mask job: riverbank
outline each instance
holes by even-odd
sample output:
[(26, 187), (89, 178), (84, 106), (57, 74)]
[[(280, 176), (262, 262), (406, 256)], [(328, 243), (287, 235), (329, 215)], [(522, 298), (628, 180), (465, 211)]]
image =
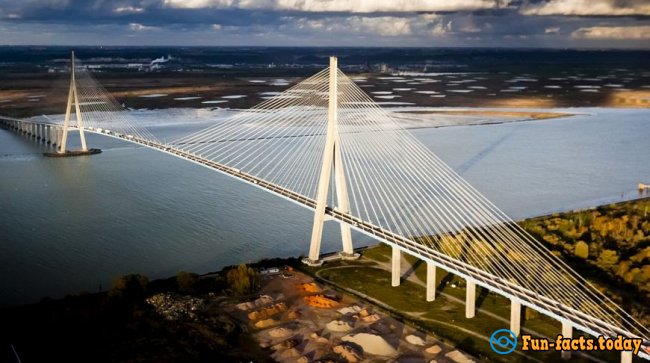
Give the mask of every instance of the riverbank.
[[(69, 362), (84, 361), (107, 362), (193, 362), (197, 361), (298, 362), (326, 361), (343, 362), (439, 359), (449, 362), (467, 363), (477, 361), (472, 356), (412, 325), (396, 319), (379, 308), (350, 294), (342, 294), (325, 285), (315, 282), (311, 276), (295, 270), (292, 266), (301, 266), (296, 259), (274, 259), (254, 264), (252, 269), (243, 265), (200, 276), (183, 272), (172, 278), (149, 282), (143, 275), (126, 275), (116, 279), (110, 292), (70, 296), (60, 300), (45, 299), (37, 304), (0, 310), (0, 361), (13, 361), (15, 352), (24, 361), (64, 360)], [(240, 291), (237, 282), (243, 275), (234, 278), (232, 272), (243, 269), (260, 284)]]
[[(460, 361), (471, 359), (514, 362), (559, 360), (559, 353), (517, 353), (506, 357), (494, 354), (488, 346), (491, 332), (509, 325), (509, 300), (484, 289), (478, 288), (477, 315), (471, 319), (464, 318), (464, 280), (439, 269), (436, 274), (437, 297), (434, 302), (427, 302), (425, 295), (426, 265), (411, 256), (402, 256), (402, 280), (399, 287), (390, 287), (390, 247), (381, 245), (359, 249), (362, 256), (360, 260), (331, 262), (320, 268), (305, 267), (296, 258), (267, 260), (251, 265), (263, 272), (260, 289), (244, 295), (233, 294), (226, 275), (230, 268), (200, 276), (180, 272), (176, 278), (149, 281), (139, 275), (129, 275), (117, 280), (109, 292), (71, 296), (59, 300), (45, 299), (39, 303), (0, 310), (2, 358), (12, 344), (23, 359), (36, 360), (59, 355), (73, 362), (75, 357), (94, 357), (96, 361), (127, 361), (136, 357), (140, 361), (180, 361), (202, 359), (243, 359), (257, 362), (298, 360), (307, 353), (320, 357), (367, 357), (368, 353), (344, 342), (360, 333), (387, 336), (387, 356), (409, 358), (459, 357)], [(650, 197), (638, 200), (525, 220), (519, 223), (540, 237), (569, 264), (601, 289), (642, 323), (648, 321), (647, 296), (639, 295), (648, 287), (643, 275), (649, 266), (648, 239), (650, 232)], [(538, 337), (554, 337), (561, 329), (559, 322), (524, 308), (522, 331)], [(627, 248), (617, 250), (617, 256), (628, 256), (606, 269), (600, 264), (608, 260), (600, 256), (613, 241)], [(568, 238), (575, 233), (574, 228), (586, 228), (582, 233), (593, 233), (586, 258), (577, 240)], [(616, 359), (613, 354), (600, 353), (589, 356), (574, 355), (575, 361)], [(79, 349), (71, 355), (68, 341), (75, 341)], [(622, 269), (626, 265), (628, 274), (617, 275)], [(624, 221), (628, 231), (618, 227)], [(373, 338), (363, 334), (365, 340)]]

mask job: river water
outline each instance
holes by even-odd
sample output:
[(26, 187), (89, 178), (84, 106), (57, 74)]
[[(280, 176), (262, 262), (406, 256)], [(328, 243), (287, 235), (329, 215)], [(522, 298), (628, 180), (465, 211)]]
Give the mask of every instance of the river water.
[[(139, 272), (153, 278), (169, 276), (180, 270), (209, 272), (230, 264), (255, 261), (262, 258), (305, 255), (308, 250), (312, 213), (282, 199), (212, 171), (156, 151), (95, 135), (88, 135), (89, 144), (104, 150), (103, 154), (74, 158), (46, 158), (41, 155), (43, 147), (5, 130), (0, 130), (0, 306), (37, 301), (44, 296), (58, 297), (71, 293), (109, 288), (113, 278), (124, 273)], [(639, 182), (650, 182), (650, 111), (641, 110), (580, 109), (563, 111), (581, 113), (570, 118), (485, 125), (416, 129), (412, 131), (424, 144), (449, 164), (505, 212), (515, 219), (592, 206), (640, 197), (636, 187)], [(339, 250), (338, 227), (331, 222), (326, 226), (323, 251)], [(374, 243), (369, 237), (354, 235), (356, 246)], [(177, 131), (187, 126), (176, 123), (169, 128)]]

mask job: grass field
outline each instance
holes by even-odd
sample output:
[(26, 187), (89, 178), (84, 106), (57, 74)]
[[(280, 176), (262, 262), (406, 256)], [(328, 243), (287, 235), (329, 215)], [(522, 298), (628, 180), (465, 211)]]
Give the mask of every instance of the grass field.
[[(403, 277), (400, 286), (391, 288), (391, 273), (385, 266), (390, 262), (391, 250), (389, 246), (381, 244), (363, 251), (362, 260), (330, 263), (319, 269), (309, 269), (311, 273), (334, 286), (372, 302), (404, 321), (431, 333), (482, 359), (493, 361), (502, 361), (511, 362), (560, 360), (559, 352), (527, 353), (527, 357), (514, 354), (505, 356), (494, 353), (489, 346), (489, 337), (496, 329), (509, 328), (510, 300), (477, 286), (477, 315), (471, 319), (465, 319), (465, 285), (464, 280), (440, 269), (436, 273), (437, 292), (435, 302), (426, 302), (426, 291), (423, 284), (426, 280), (426, 264), (409, 255), (404, 257), (413, 268), (412, 276), (408, 280)], [(528, 333), (535, 337), (546, 336), (554, 339), (561, 331), (560, 322), (525, 308), (522, 312), (522, 333)], [(618, 360), (618, 353), (600, 353), (595, 357), (607, 361)], [(575, 354), (571, 361), (590, 361)], [(574, 336), (580, 334), (574, 331)]]

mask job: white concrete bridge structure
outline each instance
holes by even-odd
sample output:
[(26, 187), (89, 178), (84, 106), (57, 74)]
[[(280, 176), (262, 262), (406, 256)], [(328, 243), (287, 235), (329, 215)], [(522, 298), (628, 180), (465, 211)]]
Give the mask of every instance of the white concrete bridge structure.
[[(272, 98), (207, 128), (165, 143), (161, 142), (148, 130), (129, 119), (128, 112), (121, 112), (114, 99), (81, 68), (77, 69), (79, 77), (71, 76), (71, 87), (66, 116), (61, 122), (45, 122), (0, 117), (0, 124), (54, 146), (64, 152), (67, 131), (78, 131), (83, 140), (84, 132), (99, 134), (142, 145), (189, 161), (235, 178), (314, 211), (314, 221), (307, 264), (319, 265), (322, 224), (329, 220), (338, 222), (341, 227), (343, 258), (354, 258), (351, 230), (363, 233), (392, 247), (392, 286), (400, 285), (400, 259), (403, 252), (427, 263), (427, 301), (435, 300), (435, 270), (439, 268), (466, 279), (466, 318), (475, 316), (476, 287), (480, 286), (511, 300), (511, 330), (519, 335), (521, 326), (521, 310), (524, 306), (561, 321), (563, 335), (570, 336), (577, 330), (594, 336), (640, 338), (644, 343), (638, 357), (650, 360), (650, 331), (569, 267), (496, 207), (396, 122), (349, 78), (338, 69), (336, 58), (332, 56), (329, 67)], [(633, 357), (632, 351), (621, 352), (621, 362), (630, 362)], [(76, 122), (71, 121), (71, 106), (75, 106)]]

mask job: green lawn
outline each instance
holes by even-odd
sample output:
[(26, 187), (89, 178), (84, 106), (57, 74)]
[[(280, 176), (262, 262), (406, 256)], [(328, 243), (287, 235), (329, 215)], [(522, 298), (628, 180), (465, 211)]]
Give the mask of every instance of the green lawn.
[[(466, 319), (464, 302), (465, 298), (464, 280), (438, 268), (436, 286), (443, 287), (436, 292), (441, 291), (460, 300), (459, 302), (438, 293), (434, 302), (426, 302), (425, 287), (404, 279), (399, 287), (391, 287), (391, 277), (389, 271), (367, 264), (368, 259), (383, 262), (390, 262), (391, 248), (382, 244), (364, 251), (361, 261), (327, 263), (325, 267), (310, 271), (322, 278), (328, 280), (341, 287), (353, 290), (377, 300), (389, 306), (388, 310), (397, 317), (449, 341), (460, 348), (484, 359), (512, 362), (527, 361), (524, 357), (517, 355), (502, 356), (493, 353), (487, 341), (462, 330), (463, 329), (488, 337), (496, 330), (509, 327), (510, 301), (477, 286), (477, 307), (507, 319), (506, 323), (479, 311), (473, 319)], [(521, 328), (529, 328), (545, 336), (554, 337), (561, 332), (560, 322), (533, 312), (526, 313), (524, 309), (521, 316), (526, 316)], [(426, 281), (426, 263), (417, 261), (414, 257), (405, 256), (406, 260), (416, 267), (414, 273), (422, 282)], [(560, 360), (560, 353), (533, 353), (531, 356), (542, 361)], [(617, 353), (606, 356), (599, 354), (599, 358), (609, 361), (618, 359)], [(573, 361), (587, 361), (574, 356)]]

